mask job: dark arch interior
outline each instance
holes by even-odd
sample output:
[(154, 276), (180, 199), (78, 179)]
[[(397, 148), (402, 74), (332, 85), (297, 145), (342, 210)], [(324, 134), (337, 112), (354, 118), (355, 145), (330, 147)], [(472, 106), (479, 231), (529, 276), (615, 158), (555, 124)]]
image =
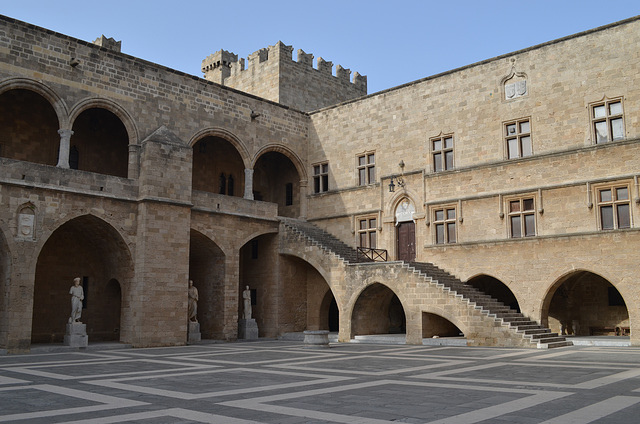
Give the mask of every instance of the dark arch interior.
[(193, 190), (239, 197), (244, 196), (244, 164), (241, 156), (234, 146), (222, 137), (208, 136), (199, 140), (193, 147), (193, 163), (192, 184)]
[(74, 133), (71, 138), (70, 155), (69, 160), (71, 168), (85, 171), (126, 178), (128, 173), (128, 150), (129, 138), (126, 128), (120, 119), (110, 111), (99, 108), (92, 108), (84, 111), (78, 116), (73, 125)]
[(514, 294), (506, 285), (496, 278), (486, 275), (481, 275), (470, 279), (467, 283), (488, 295), (517, 311), (520, 312), (520, 307)]
[(298, 217), (300, 212), (300, 177), (295, 166), (291, 160), (283, 154), (278, 152), (265, 152), (257, 161), (254, 168), (254, 180), (253, 187), (255, 200), (261, 200), (278, 204), (278, 214), (281, 216), (292, 217)]
[(75, 277), (80, 277), (85, 291), (85, 298), (81, 321), (86, 324), (87, 332), (90, 341), (118, 340), (120, 336), (120, 320), (122, 305), (122, 292), (120, 283), (129, 279), (132, 271), (132, 263), (125, 244), (113, 228), (103, 221), (95, 217), (86, 215), (69, 221), (53, 232), (43, 247), (37, 261), (36, 271), (33, 310), (32, 343), (55, 343), (62, 342), (71, 308), (69, 291)]
[(55, 110), (48, 101), (38, 93), (24, 89), (14, 89), (0, 94), (0, 140), (0, 156), (13, 159), (55, 166), (57, 162), (60, 137), (58, 132), (60, 128)]
[(200, 331), (203, 339), (223, 339), (224, 284), (225, 280), (225, 256), (221, 249), (210, 239), (198, 231), (191, 230), (190, 243), (189, 270), (189, 279), (194, 281), (194, 285), (198, 290), (198, 299), (197, 319), (200, 324)]
[(399, 299), (391, 289), (379, 283), (375, 283), (365, 289), (358, 298), (354, 307), (352, 321), (352, 332), (353, 336), (357, 335), (406, 333), (406, 319), (403, 307)]
[(435, 336), (440, 337), (457, 337), (462, 335), (462, 333), (458, 327), (444, 317), (432, 313), (422, 312), (422, 338), (431, 338)]
[(594, 273), (586, 271), (577, 271), (566, 277), (557, 284), (549, 302), (547, 315), (548, 327), (560, 334), (583, 336), (603, 336), (628, 335), (630, 326), (628, 310), (625, 302), (618, 290), (606, 279)]

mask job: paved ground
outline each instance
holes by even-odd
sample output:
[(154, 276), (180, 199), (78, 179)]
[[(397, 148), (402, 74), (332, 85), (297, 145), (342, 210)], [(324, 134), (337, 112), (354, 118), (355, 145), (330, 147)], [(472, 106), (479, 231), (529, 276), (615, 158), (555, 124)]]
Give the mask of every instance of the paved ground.
[(546, 351), (516, 349), (356, 344), (332, 344), (330, 349), (318, 350), (306, 349), (298, 342), (260, 341), (248, 343), (211, 344), (170, 348), (106, 350), (22, 355), (0, 355), (0, 422), (37, 423), (250, 423), (399, 423), (640, 423), (640, 349), (631, 347), (570, 347)]

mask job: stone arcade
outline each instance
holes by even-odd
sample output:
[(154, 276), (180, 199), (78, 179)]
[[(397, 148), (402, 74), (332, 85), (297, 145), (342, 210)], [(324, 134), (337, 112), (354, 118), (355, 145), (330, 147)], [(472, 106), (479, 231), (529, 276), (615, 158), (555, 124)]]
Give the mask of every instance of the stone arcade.
[(36, 343), (62, 343), (67, 319), (59, 306), (68, 304), (68, 282), (80, 274), (86, 292), (82, 317), (90, 341), (121, 341), (138, 347), (180, 345), (188, 343), (188, 280), (198, 283), (197, 320), (201, 339), (236, 340), (245, 286), (250, 285), (252, 313), (262, 338), (329, 329), (345, 342), (363, 334), (405, 334), (407, 344), (421, 344), (424, 338), (463, 336), (467, 345), (552, 347), (567, 343), (559, 334), (630, 335), (631, 344), (640, 346), (640, 269), (640, 19), (631, 19), (368, 95), (365, 77), (330, 62), (299, 50), (294, 62), (292, 48), (279, 42), (244, 59), (223, 50), (204, 59), (202, 79), (123, 54), (120, 43), (102, 36), (92, 44), (6, 17), (0, 19), (0, 349), (23, 353)]

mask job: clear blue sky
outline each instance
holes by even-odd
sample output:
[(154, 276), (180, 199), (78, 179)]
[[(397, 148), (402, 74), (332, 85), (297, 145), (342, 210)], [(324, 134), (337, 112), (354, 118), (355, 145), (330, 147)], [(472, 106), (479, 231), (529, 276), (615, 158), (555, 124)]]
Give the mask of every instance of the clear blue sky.
[(457, 1), (427, 0), (422, 1), (386, 0), (261, 1), (251, 0), (150, 1), (132, 0), (77, 1), (73, 0), (0, 0), (0, 13), (21, 20), (87, 41), (93, 41), (102, 34), (122, 41), (122, 52), (197, 76), (203, 75), (200, 69), (202, 58), (222, 48), (245, 58), (251, 53), (280, 41), (293, 46), (295, 52), (300, 49), (334, 63), (350, 69), (368, 77), (368, 92), (372, 93), (462, 66), (635, 16), (640, 14), (640, 0), (522, 1), (491, 0)]

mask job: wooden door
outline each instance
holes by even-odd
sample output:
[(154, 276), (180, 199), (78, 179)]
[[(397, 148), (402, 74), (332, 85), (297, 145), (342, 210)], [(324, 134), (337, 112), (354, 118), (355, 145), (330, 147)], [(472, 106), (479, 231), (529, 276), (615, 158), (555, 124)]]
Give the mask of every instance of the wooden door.
[(397, 227), (397, 259), (405, 261), (414, 261), (416, 256), (415, 241), (415, 222), (402, 222)]

